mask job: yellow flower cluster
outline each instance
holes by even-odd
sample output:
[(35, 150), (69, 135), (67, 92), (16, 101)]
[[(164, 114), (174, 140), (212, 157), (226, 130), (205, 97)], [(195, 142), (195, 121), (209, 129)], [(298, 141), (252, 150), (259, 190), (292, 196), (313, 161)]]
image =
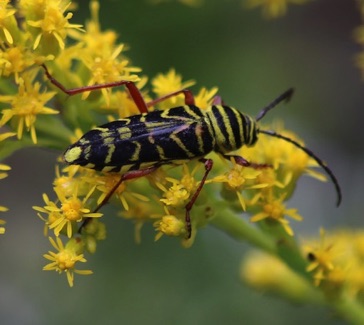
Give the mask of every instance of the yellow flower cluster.
[[(130, 65), (123, 53), (125, 45), (116, 43), (116, 33), (112, 31), (101, 32), (98, 20), (99, 5), (98, 1), (91, 1), (92, 20), (87, 23), (85, 29), (80, 24), (71, 24), (73, 4), (68, 0), (28, 0), (16, 2), (16, 6), (9, 1), (0, 1), (0, 90), (1, 115), (0, 127), (14, 131), (1, 134), (0, 158), (4, 158), (15, 150), (35, 144), (49, 148), (57, 148), (63, 150), (82, 133), (79, 128), (86, 130), (97, 123), (91, 110), (95, 108), (107, 107), (104, 113), (110, 114), (115, 112), (112, 107), (124, 107), (124, 114), (135, 114), (135, 107), (124, 90), (121, 97), (117, 92), (111, 103), (109, 89), (103, 89), (99, 98), (96, 93), (89, 101), (90, 105), (80, 98), (75, 101), (71, 99), (64, 105), (65, 96), (58, 91), (47, 91), (43, 83), (39, 82), (39, 76), (45, 75), (41, 65), (45, 64), (53, 71), (61, 75), (61, 80), (74, 87), (121, 80), (137, 81), (138, 77), (134, 73), (141, 70)], [(94, 211), (94, 192), (98, 191), (99, 196), (108, 191), (110, 179), (105, 179), (91, 171), (83, 171), (82, 176), (77, 168), (69, 167), (60, 172), (58, 168), (54, 188), (57, 199), (53, 201), (44, 193), (43, 198), (45, 203), (44, 207), (35, 207), (40, 217), (45, 221), (45, 231), (52, 230), (55, 236), (65, 234), (72, 243), (77, 237), (78, 226), (91, 218), (99, 218), (102, 214)], [(94, 253), (96, 246), (96, 242), (105, 238), (105, 228), (102, 223), (95, 222), (84, 225), (83, 240), (78, 239), (77, 254), (62, 254), (63, 266), (57, 269), (66, 271), (70, 285), (73, 283), (74, 264), (85, 259), (76, 257), (85, 249)], [(2, 178), (6, 177), (6, 171), (11, 168), (1, 164)], [(61, 245), (57, 237), (57, 241), (52, 240), (53, 246), (61, 249)], [(8, 138), (12, 135), (17, 135), (17, 141)], [(69, 256), (73, 263), (66, 263)], [(6, 207), (0, 207), (1, 211), (6, 211)], [(58, 107), (63, 111), (60, 117)], [(0, 227), (0, 231), (4, 233), (4, 227)], [(87, 99), (87, 92), (82, 98)], [(77, 101), (82, 104), (77, 106)], [(1, 219), (0, 224), (5, 224)]]
[[(352, 299), (357, 299), (362, 302), (364, 290), (364, 232), (360, 230), (345, 230), (326, 232), (321, 229), (319, 238), (308, 238), (302, 240), (301, 249), (301, 254), (307, 263), (306, 270), (310, 276), (309, 282), (290, 269), (276, 257), (270, 256), (260, 253), (251, 253), (243, 262), (241, 272), (243, 280), (252, 286), (261, 290), (268, 290), (274, 293), (279, 294), (291, 299), (298, 300), (302, 302), (306, 299), (311, 302), (318, 299), (317, 295), (314, 291), (315, 286), (327, 299), (341, 299), (346, 296)], [(316, 294), (316, 298), (312, 297)]]
[[(323, 178), (309, 168), (317, 166), (306, 154), (289, 143), (261, 134), (259, 141), (253, 148), (243, 148), (234, 153), (247, 159), (252, 165), (244, 167), (232, 157), (230, 162), (213, 153), (207, 157), (214, 161), (212, 170), (191, 211), (192, 238), (188, 238), (186, 226), (186, 206), (193, 200), (206, 172), (202, 163), (198, 161), (183, 162), (161, 167), (144, 177), (125, 180), (119, 187), (120, 173), (100, 172), (78, 166), (57, 167), (53, 197), (43, 193), (44, 205), (33, 207), (45, 225), (45, 232), (57, 253), (50, 252), (44, 256), (52, 262), (43, 269), (67, 274), (68, 283), (73, 286), (74, 274), (88, 274), (92, 272), (77, 270), (77, 264), (86, 261), (83, 254), (95, 252), (99, 241), (106, 239), (106, 228), (99, 209), (107, 200), (114, 204), (122, 217), (135, 222), (135, 238), (138, 243), (141, 239), (140, 230), (145, 223), (150, 223), (154, 228), (156, 241), (165, 236), (178, 238), (186, 248), (193, 244), (199, 229), (210, 223), (218, 224), (226, 231), (235, 227), (232, 222), (232, 212), (238, 215), (239, 224), (246, 227), (248, 236), (270, 227), (280, 230), (284, 236), (292, 237), (293, 231), (286, 217), (302, 220), (296, 209), (286, 208), (286, 202), (292, 195), (298, 178), (305, 173)], [(61, 91), (63, 86), (75, 88), (124, 80), (135, 82), (139, 90), (147, 84), (148, 77), (136, 75), (142, 70), (133, 66), (124, 54), (125, 46), (118, 43), (115, 31), (102, 31), (98, 19), (99, 1), (90, 1), (91, 19), (83, 26), (70, 23), (72, 3), (66, 0), (38, 0), (34, 1), (20, 1), (15, 8), (8, 1), (3, 1), (0, 22), (1, 51), (0, 58), (1, 90), (8, 95), (0, 95), (0, 102), (4, 104), (0, 125), (14, 131), (18, 138), (16, 147), (11, 141), (3, 141), (9, 148), (19, 148), (36, 144), (49, 148), (64, 150), (95, 125), (138, 114), (139, 110), (125, 89), (103, 88), (99, 91), (85, 91), (82, 95), (68, 97)], [(196, 82), (192, 80), (186, 81), (172, 69), (151, 79), (151, 94), (146, 90), (140, 91), (146, 102), (152, 103), (150, 109), (165, 109), (184, 104), (183, 95), (174, 96), (154, 105), (152, 98), (159, 98), (192, 85)], [(195, 104), (202, 109), (208, 109), (217, 93), (217, 87), (209, 89), (201, 88), (195, 97)], [(51, 80), (39, 81), (45, 72), (41, 65), (45, 65), (60, 85), (52, 91), (44, 90)], [(253, 227), (241, 217), (245, 212), (259, 227)], [(280, 133), (295, 139), (295, 135), (281, 129)], [(60, 238), (63, 234), (68, 240), (64, 245)], [(24, 19), (16, 20), (16, 14), (22, 15)], [(257, 169), (258, 163), (266, 166)], [(264, 237), (264, 230), (258, 236)]]

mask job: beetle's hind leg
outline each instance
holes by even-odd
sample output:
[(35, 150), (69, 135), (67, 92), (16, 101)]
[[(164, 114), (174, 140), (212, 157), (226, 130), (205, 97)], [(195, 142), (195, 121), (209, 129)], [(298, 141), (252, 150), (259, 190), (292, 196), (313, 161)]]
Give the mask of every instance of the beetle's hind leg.
[(204, 185), (208, 175), (210, 172), (213, 166), (213, 160), (211, 159), (202, 158), (198, 160), (203, 163), (204, 163), (205, 171), (205, 172), (195, 192), (185, 207), (186, 210), (185, 219), (187, 234), (187, 239), (191, 238), (192, 232), (192, 226), (191, 221), (190, 212), (202, 189)]
[(224, 158), (230, 161), (232, 157), (235, 160), (236, 164), (246, 167), (250, 167), (256, 169), (270, 168), (273, 166), (269, 164), (261, 164), (247, 161), (246, 159), (240, 156), (236, 155), (223, 155)]

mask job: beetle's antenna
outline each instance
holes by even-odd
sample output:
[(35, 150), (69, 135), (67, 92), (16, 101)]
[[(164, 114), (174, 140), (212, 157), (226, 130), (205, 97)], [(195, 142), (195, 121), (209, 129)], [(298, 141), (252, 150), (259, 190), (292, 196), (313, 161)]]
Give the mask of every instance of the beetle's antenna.
[(315, 160), (324, 170), (330, 178), (333, 183), (334, 184), (337, 195), (337, 206), (339, 206), (341, 202), (342, 198), (342, 193), (341, 188), (337, 179), (334, 174), (328, 166), (317, 156), (309, 149), (303, 146), (294, 140), (288, 137), (282, 135), (270, 130), (258, 130), (258, 132), (278, 138), (282, 139), (292, 144), (303, 151), (309, 156)]
[(269, 104), (261, 110), (258, 114), (255, 119), (257, 121), (261, 120), (266, 114), (269, 111), (283, 101), (289, 101), (293, 94), (294, 90), (293, 88), (289, 88), (288, 90), (283, 93), (275, 99)]

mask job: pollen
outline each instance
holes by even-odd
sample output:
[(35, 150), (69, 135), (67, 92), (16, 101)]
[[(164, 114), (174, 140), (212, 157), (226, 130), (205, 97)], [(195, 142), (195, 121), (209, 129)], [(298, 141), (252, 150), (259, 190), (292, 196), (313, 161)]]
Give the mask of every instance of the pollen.
[(160, 199), (160, 201), (167, 205), (174, 206), (172, 207), (177, 207), (184, 206), (190, 195), (189, 191), (181, 184), (175, 184), (163, 195), (165, 195), (165, 199)]
[(72, 254), (66, 250), (59, 253), (58, 252), (57, 260), (58, 268), (63, 271), (74, 267), (76, 261), (74, 260), (73, 259), (73, 254)]
[(158, 221), (153, 224), (158, 232), (155, 237), (156, 242), (158, 240), (164, 235), (177, 237), (185, 234), (185, 226), (184, 222), (173, 215), (165, 215)]
[(160, 224), (160, 231), (170, 236), (179, 236), (183, 231), (184, 233), (185, 227), (184, 222), (178, 219), (174, 216), (164, 216), (161, 221)]
[(275, 201), (274, 202), (266, 204), (263, 209), (265, 213), (267, 213), (271, 218), (275, 219), (279, 219), (283, 217), (285, 210), (283, 206), (279, 202)]
[(83, 213), (81, 211), (82, 207), (82, 203), (79, 199), (75, 198), (73, 198), (63, 203), (62, 208), (62, 210), (66, 219), (73, 221), (79, 221), (82, 217)]

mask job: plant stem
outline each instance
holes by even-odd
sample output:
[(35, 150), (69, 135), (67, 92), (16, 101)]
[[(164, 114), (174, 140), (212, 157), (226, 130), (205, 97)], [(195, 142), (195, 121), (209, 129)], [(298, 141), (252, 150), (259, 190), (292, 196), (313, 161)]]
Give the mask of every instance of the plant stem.
[(277, 248), (275, 243), (267, 234), (263, 232), (258, 228), (254, 227), (246, 222), (241, 216), (238, 216), (232, 211), (228, 208), (223, 209), (219, 210), (219, 214), (210, 222), (217, 228), (221, 229), (227, 233), (231, 236), (237, 239), (242, 241), (246, 241), (259, 248), (269, 253), (277, 255)]

